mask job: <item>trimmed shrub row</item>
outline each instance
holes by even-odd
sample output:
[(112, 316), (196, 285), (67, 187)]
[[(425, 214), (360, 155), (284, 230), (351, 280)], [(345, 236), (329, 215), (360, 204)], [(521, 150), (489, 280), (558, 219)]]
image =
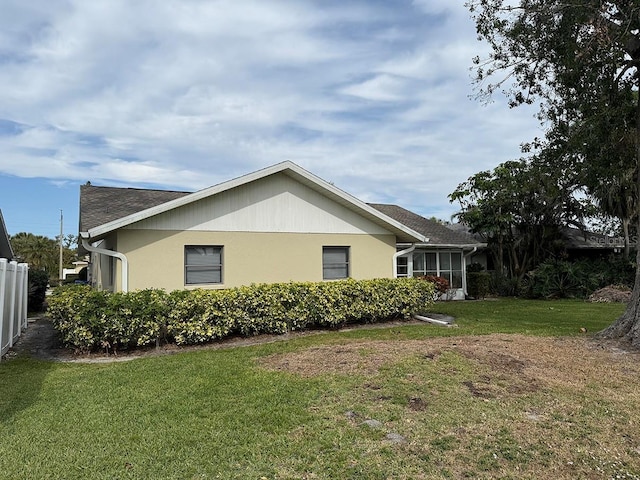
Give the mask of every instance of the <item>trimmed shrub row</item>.
[(416, 313), (424, 313), (434, 301), (434, 284), (419, 279), (408, 278), (404, 279), (349, 280), (321, 283), (300, 283), (260, 284), (224, 290), (179, 290), (169, 293), (162, 290), (150, 289), (126, 293), (112, 293), (94, 290), (87, 286), (60, 287), (48, 299), (48, 315), (61, 335), (65, 345), (84, 351), (99, 349), (122, 349), (168, 342), (180, 345), (190, 345), (204, 343), (232, 335), (282, 334), (289, 331), (317, 327), (338, 327), (348, 323), (374, 322), (397, 318), (407, 318)]

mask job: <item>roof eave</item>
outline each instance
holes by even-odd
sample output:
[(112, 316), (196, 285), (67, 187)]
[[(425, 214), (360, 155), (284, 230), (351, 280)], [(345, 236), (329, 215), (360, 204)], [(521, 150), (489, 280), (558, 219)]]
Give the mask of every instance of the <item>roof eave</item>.
[(418, 244), (415, 246), (419, 247), (442, 248), (458, 248), (463, 249), (484, 248), (488, 247), (486, 243), (462, 244), (454, 244), (432, 243), (424, 243), (422, 244)]

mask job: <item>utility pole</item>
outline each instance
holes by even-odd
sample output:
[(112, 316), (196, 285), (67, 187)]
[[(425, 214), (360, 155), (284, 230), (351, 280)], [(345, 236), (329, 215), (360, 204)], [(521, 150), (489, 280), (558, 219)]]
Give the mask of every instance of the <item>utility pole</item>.
[(64, 210), (60, 209), (60, 226), (59, 249), (59, 280), (62, 281), (63, 279), (63, 211)]

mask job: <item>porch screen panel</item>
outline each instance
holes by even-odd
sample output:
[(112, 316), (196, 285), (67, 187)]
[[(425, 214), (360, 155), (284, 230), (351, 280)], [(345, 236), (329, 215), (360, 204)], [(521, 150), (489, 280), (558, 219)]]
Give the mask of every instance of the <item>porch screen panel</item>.
[(426, 274), (425, 255), (423, 252), (413, 253), (413, 273), (414, 277), (423, 276)]
[(450, 288), (462, 288), (462, 257), (461, 253), (455, 252), (439, 252), (439, 276), (443, 277), (449, 282)]
[(451, 252), (451, 284), (452, 288), (462, 288), (462, 253)]
[(426, 275), (438, 276), (438, 269), (437, 262), (436, 253), (425, 253), (426, 269)]
[(440, 276), (437, 262), (438, 260), (436, 252), (416, 252), (413, 257), (413, 273), (414, 277), (423, 276)]

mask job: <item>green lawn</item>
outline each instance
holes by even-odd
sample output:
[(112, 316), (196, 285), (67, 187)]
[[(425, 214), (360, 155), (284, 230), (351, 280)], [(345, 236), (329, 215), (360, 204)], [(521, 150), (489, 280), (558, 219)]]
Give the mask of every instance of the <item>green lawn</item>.
[[(580, 335), (580, 327), (594, 333), (615, 319), (624, 309), (619, 305), (592, 304), (576, 301), (531, 301), (507, 299), (436, 304), (434, 311), (455, 315), (459, 328), (412, 325), (311, 335), (284, 342), (222, 350), (205, 350), (106, 364), (61, 364), (20, 357), (0, 363), (0, 479), (138, 479), (246, 479), (524, 478), (575, 478), (592, 471), (592, 478), (640, 478), (640, 451), (639, 398), (625, 388), (630, 381), (617, 375), (637, 374), (633, 362), (617, 368), (599, 384), (592, 381), (586, 368), (579, 384), (535, 381), (533, 363), (531, 369), (502, 370), (496, 359), (512, 364), (517, 353), (508, 349), (507, 336), (492, 342), (493, 360), (474, 350), (481, 339), (459, 351), (456, 340), (439, 337), (511, 333), (533, 337)], [(522, 436), (523, 414), (540, 416), (531, 429), (536, 435)], [(363, 425), (361, 421), (372, 418), (382, 422), (380, 429)], [(394, 444), (385, 435), (398, 432), (406, 441)], [(319, 368), (321, 362), (336, 363), (338, 370)], [(553, 339), (543, 339), (542, 348), (553, 348)], [(278, 370), (264, 365), (265, 360), (283, 366)], [(614, 431), (627, 437), (607, 440)], [(521, 382), (530, 376), (534, 388)]]

